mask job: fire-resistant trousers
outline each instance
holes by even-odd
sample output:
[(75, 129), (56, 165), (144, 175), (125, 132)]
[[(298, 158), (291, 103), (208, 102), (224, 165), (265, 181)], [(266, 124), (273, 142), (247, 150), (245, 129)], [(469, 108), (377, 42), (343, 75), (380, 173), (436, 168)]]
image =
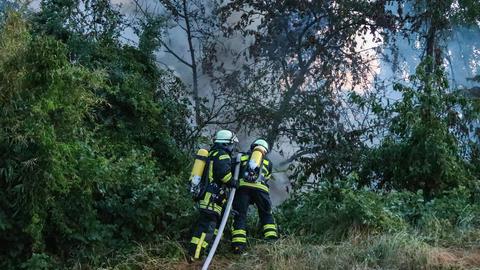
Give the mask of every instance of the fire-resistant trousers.
[(263, 235), (265, 239), (277, 239), (277, 228), (272, 213), (271, 201), (270, 198), (269, 193), (258, 189), (247, 187), (240, 187), (237, 191), (233, 204), (233, 208), (236, 213), (234, 219), (232, 234), (232, 246), (244, 248), (246, 244), (246, 223), (248, 208), (250, 204), (254, 204), (257, 208), (259, 217), (263, 230)]
[(199, 218), (194, 228), (192, 237), (189, 246), (188, 250), (189, 254), (192, 259), (198, 259), (205, 255), (207, 250), (209, 250), (209, 246), (213, 241), (214, 237), (216, 234), (218, 225), (220, 220), (220, 215), (212, 211), (208, 210), (201, 209)]

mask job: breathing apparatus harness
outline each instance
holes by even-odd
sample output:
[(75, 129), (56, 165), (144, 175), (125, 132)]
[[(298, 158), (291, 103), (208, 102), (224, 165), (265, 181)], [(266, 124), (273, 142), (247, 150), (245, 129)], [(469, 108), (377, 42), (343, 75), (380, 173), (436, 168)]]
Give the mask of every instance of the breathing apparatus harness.
[(256, 145), (250, 154), (246, 166), (246, 168), (243, 174), (243, 177), (246, 182), (255, 183), (265, 182), (264, 181), (263, 169), (265, 156), (267, 152), (266, 148), (260, 145)]
[[(219, 184), (214, 181), (210, 182), (209, 176), (209, 172), (211, 164), (212, 157), (210, 155), (214, 152), (210, 152), (205, 149), (199, 149), (196, 155), (190, 178), (189, 185), (189, 190), (192, 196), (192, 199), (196, 202), (202, 199), (209, 188), (209, 187), (215, 192), (212, 192), (213, 201), (217, 202), (227, 193), (224, 189), (223, 185)], [(227, 145), (219, 144), (222, 149), (230, 151), (227, 147)]]

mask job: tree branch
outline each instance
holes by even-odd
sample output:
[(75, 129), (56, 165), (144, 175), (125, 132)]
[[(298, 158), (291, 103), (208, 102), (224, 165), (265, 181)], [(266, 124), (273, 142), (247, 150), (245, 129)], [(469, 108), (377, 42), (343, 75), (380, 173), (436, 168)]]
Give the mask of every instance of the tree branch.
[(165, 47), (167, 53), (169, 53), (179, 60), (181, 62), (191, 68), (192, 68), (192, 65), (185, 60), (172, 50), (163, 40), (159, 39), (160, 43)]

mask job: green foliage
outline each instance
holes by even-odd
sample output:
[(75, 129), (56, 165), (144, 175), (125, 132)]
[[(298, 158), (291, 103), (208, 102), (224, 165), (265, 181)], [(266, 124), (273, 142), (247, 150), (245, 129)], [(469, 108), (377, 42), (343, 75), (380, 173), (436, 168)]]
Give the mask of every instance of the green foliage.
[(308, 241), (341, 240), (353, 230), (363, 232), (374, 233), (383, 233), (417, 231), (426, 241), (433, 244), (465, 245), (476, 241), (469, 236), (480, 228), (480, 204), (472, 191), (462, 186), (455, 189), (438, 194), (436, 198), (426, 202), (421, 191), (415, 193), (406, 191), (383, 193), (362, 188), (358, 189), (353, 178), (343, 182), (325, 183), (319, 189), (304, 193), (299, 193), (281, 205), (276, 214), (278, 222), (285, 233), (303, 236)]
[(472, 192), (464, 187), (460, 187), (446, 192), (437, 198), (430, 201), (423, 206), (421, 217), (418, 220), (418, 226), (425, 236), (427, 241), (434, 243), (447, 244), (459, 246), (468, 246), (474, 244), (477, 236), (471, 236), (480, 226), (480, 206), (479, 201), (472, 196)]
[[(256, 36), (249, 50), (256, 63), (228, 74), (225, 64), (204, 63), (203, 70), (228, 75), (217, 86), (223, 88), (226, 102), (219, 106), (233, 109), (248, 131), (258, 128), (270, 130), (266, 136), (271, 143), (284, 136), (301, 148), (292, 159), (298, 161), (295, 173), (296, 194), (277, 210), (279, 227), (285, 232), (316, 240), (346, 238), (352, 230), (371, 233), (378, 238), (366, 240), (368, 245), (332, 246), (311, 252), (298, 244), (292, 249), (266, 248), (267, 257), (286, 265), (297, 255), (307, 255), (305, 265), (321, 269), (314, 257), (331, 266), (387, 267), (398, 264), (411, 269), (423, 264), (426, 243), (476, 244), (480, 222), (480, 178), (478, 131), (473, 125), (479, 116), (480, 106), (449, 87), (444, 70), (440, 68), (441, 44), (435, 36), (459, 22), (474, 23), (478, 21), (478, 2), (458, 1), (459, 9), (445, 15), (454, 1), (440, 1), (437, 6), (425, 1), (415, 1), (420, 16), (407, 20), (415, 32), (426, 25), (426, 55), (435, 59), (424, 61), (410, 81), (394, 86), (403, 97), (392, 105), (376, 102), (369, 104), (357, 94), (350, 97), (360, 107), (369, 105), (381, 124), (387, 123), (385, 136), (375, 137), (381, 142), (369, 149), (365, 141), (369, 127), (353, 127), (345, 120), (337, 90), (345, 86), (341, 73), (351, 75), (355, 83), (360, 82), (369, 68), (357, 51), (359, 32), (383, 35), (401, 26), (381, 2), (339, 1), (335, 3), (316, 1), (287, 2), (279, 6), (247, 0), (238, 0), (223, 6), (223, 19), (249, 6), (236, 24), (226, 31), (227, 36), (236, 32)], [(147, 267), (151, 256), (173, 257), (180, 261), (184, 254), (176, 239), (184, 237), (193, 220), (192, 205), (184, 187), (188, 164), (185, 150), (196, 143), (188, 122), (189, 108), (186, 88), (175, 75), (157, 67), (154, 54), (161, 43), (165, 18), (150, 19), (138, 29), (139, 47), (125, 45), (118, 39), (126, 24), (119, 11), (107, 0), (42, 0), (40, 9), (23, 18), (17, 13), (6, 13), (0, 3), (0, 269), (49, 269), (84, 265), (105, 267), (105, 256), (112, 257), (134, 249), (132, 243), (140, 242), (138, 254), (118, 268)], [(258, 18), (259, 10), (265, 15), (256, 31), (247, 27)], [(216, 60), (218, 44), (214, 43), (204, 53)], [(199, 29), (199, 35), (216, 40), (217, 35), (210, 35), (212, 29)], [(406, 233), (418, 230), (423, 240), (418, 242)], [(203, 13), (193, 9), (191, 15), (198, 20)], [(215, 27), (212, 21), (205, 19), (200, 25)], [(380, 236), (382, 232), (396, 232), (392, 238)], [(422, 251), (422, 256), (413, 257), (416, 248)], [(204, 9), (203, 1), (198, 1), (196, 8)], [(270, 264), (265, 267), (278, 268), (279, 264)]]
[(41, 253), (43, 254), (38, 254), (34, 253), (30, 259), (24, 263), (21, 264), (21, 267), (25, 269), (37, 269), (41, 270), (46, 269), (51, 269), (53, 265), (55, 265), (53, 260), (48, 255)]
[[(131, 241), (145, 241), (157, 238), (160, 234), (178, 237), (189, 227), (191, 204), (184, 188), (186, 156), (179, 146), (187, 127), (185, 106), (178, 101), (183, 88), (173, 76), (157, 69), (150, 58), (133, 47), (121, 46), (116, 42), (104, 43), (86, 38), (81, 41), (92, 50), (77, 52), (78, 46), (62, 42), (58, 36), (47, 36), (41, 33), (31, 33), (27, 22), (18, 13), (10, 13), (0, 34), (0, 119), (0, 268), (9, 269), (19, 267), (33, 269), (47, 269), (71, 262), (88, 260), (94, 264), (99, 263), (99, 258), (113, 249), (127, 247)], [(73, 51), (78, 57), (74, 64), (69, 57)], [(90, 64), (82, 65), (82, 59), (88, 59)]]
[[(87, 41), (96, 41), (102, 44), (107, 44), (118, 43), (118, 39), (123, 26), (123, 19), (119, 11), (114, 8), (109, 0), (98, 0), (94, 1), (86, 0), (41, 0), (40, 3), (41, 10), (33, 18), (33, 25), (35, 33), (41, 33), (54, 36), (66, 43), (70, 45), (76, 45), (79, 50)], [(83, 49), (90, 49), (88, 47)]]
[(366, 189), (357, 189), (353, 177), (345, 181), (325, 182), (319, 189), (304, 193), (299, 193), (282, 205), (277, 213), (278, 222), (286, 232), (304, 235), (322, 235), (336, 239), (345, 235), (352, 229), (356, 228), (361, 230), (376, 231), (397, 231), (406, 228), (406, 223), (398, 212), (393, 212), (385, 206), (387, 198), (378, 193), (370, 191)]
[[(150, 152), (133, 152), (128, 156), (124, 157), (110, 164), (105, 164), (105, 169), (110, 175), (98, 184), (99, 192), (96, 207), (103, 220), (115, 226), (121, 238), (126, 241), (134, 239), (141, 240), (155, 239), (156, 232), (160, 231), (172, 236), (179, 236), (183, 229), (188, 228), (189, 213), (184, 210), (191, 207), (192, 203), (188, 200), (181, 200), (189, 197), (184, 186), (184, 180), (186, 175), (170, 176), (158, 172)], [(143, 232), (141, 235), (136, 232)], [(161, 180), (157, 181), (158, 176)]]
[(477, 24), (480, 17), (480, 4), (478, 1), (472, 0), (459, 0), (458, 3), (459, 7), (454, 14), (454, 16), (453, 21), (460, 24), (473, 25)]
[(479, 112), (466, 97), (458, 93), (449, 93), (447, 80), (443, 68), (438, 68), (433, 72), (427, 72), (430, 66), (429, 61), (425, 61), (411, 78), (414, 86), (408, 86), (400, 84), (395, 85), (395, 89), (402, 94), (402, 99), (389, 106), (380, 109), (377, 115), (390, 117), (389, 132), (378, 148), (372, 150), (367, 156), (364, 169), (361, 174), (363, 183), (374, 184), (381, 188), (392, 189), (406, 189), (412, 191), (423, 190), (425, 196), (429, 198), (444, 191), (463, 185), (470, 185), (476, 181), (469, 167), (468, 155), (463, 154), (471, 151), (471, 138), (472, 120), (476, 119)]

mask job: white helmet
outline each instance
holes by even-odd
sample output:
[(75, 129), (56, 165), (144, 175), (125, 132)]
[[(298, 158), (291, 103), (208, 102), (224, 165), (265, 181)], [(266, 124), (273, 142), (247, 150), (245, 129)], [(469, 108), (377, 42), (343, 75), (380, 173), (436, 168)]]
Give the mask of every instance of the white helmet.
[(219, 143), (228, 144), (237, 143), (239, 142), (237, 137), (232, 131), (228, 130), (221, 130), (216, 133), (214, 140), (215, 143)]
[(269, 151), (269, 147), (268, 142), (263, 139), (258, 139), (254, 141), (251, 146), (252, 149), (256, 146), (258, 145), (263, 147), (268, 151)]

